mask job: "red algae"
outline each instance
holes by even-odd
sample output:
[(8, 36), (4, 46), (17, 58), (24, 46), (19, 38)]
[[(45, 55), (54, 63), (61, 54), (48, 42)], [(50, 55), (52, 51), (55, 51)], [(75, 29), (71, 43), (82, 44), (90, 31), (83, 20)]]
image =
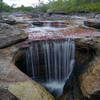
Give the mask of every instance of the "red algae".
[(68, 25), (67, 27), (63, 28), (46, 27), (37, 27), (33, 28), (25, 29), (26, 34), (28, 34), (28, 40), (27, 40), (23, 43), (20, 44), (20, 47), (24, 47), (28, 46), (28, 43), (33, 41), (48, 40), (60, 39), (73, 38), (83, 38), (87, 36), (92, 37), (96, 36), (100, 36), (100, 30), (95, 29), (91, 28), (86, 27), (88, 28), (86, 28), (80, 25)]
[(89, 29), (81, 27), (76, 27), (72, 28), (66, 28), (58, 29), (60, 28), (56, 29), (58, 28), (54, 29), (48, 29), (50, 28), (46, 29), (44, 28), (43, 30), (42, 28), (40, 29), (34, 30), (34, 29), (31, 31), (26, 31), (29, 37), (29, 40), (34, 40), (32, 41), (37, 40), (43, 40), (50, 39), (54, 39), (58, 38), (56, 39), (60, 38), (58, 39), (62, 38), (66, 38), (70, 36), (70, 37), (74, 38), (75, 35), (75, 37), (86, 36), (91, 36), (100, 35), (100, 31), (93, 29)]

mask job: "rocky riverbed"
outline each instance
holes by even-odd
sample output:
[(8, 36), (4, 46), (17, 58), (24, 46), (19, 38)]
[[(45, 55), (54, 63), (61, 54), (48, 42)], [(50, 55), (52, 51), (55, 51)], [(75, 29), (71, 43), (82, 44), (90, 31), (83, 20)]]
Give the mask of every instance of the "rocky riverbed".
[[(79, 16), (69, 15), (56, 15), (56, 14), (49, 16), (48, 14), (38, 13), (35, 14), (31, 13), (24, 13), (21, 12), (17, 13), (12, 13), (14, 14), (6, 13), (2, 13), (0, 17), (0, 100), (50, 100), (54, 100), (54, 97), (43, 87), (41, 85), (30, 78), (27, 75), (17, 68), (18, 66), (15, 65), (16, 60), (20, 58), (20, 56), (24, 55), (26, 53), (22, 52), (17, 53), (19, 49), (27, 48), (29, 43), (33, 41), (35, 42), (38, 41), (50, 40), (61, 39), (72, 38), (75, 42), (76, 48), (74, 69), (69, 79), (66, 83), (64, 87), (62, 95), (57, 99), (62, 100), (99, 100), (100, 98), (100, 27), (100, 15), (88, 14), (86, 14), (90, 16), (85, 16), (77, 15)], [(45, 27), (40, 27), (41, 25)]]

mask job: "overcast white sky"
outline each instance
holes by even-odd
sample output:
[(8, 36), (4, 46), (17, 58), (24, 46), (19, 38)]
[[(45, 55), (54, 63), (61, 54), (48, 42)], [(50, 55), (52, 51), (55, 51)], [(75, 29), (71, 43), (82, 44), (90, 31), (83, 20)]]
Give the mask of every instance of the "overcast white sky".
[[(17, 8), (18, 7), (22, 5), (27, 6), (33, 6), (34, 5), (35, 6), (39, 3), (39, 0), (8, 0), (3, 0), (4, 2), (11, 6), (12, 4), (16, 4)], [(41, 1), (43, 1), (45, 3), (49, 2), (47, 1), (49, 0), (40, 0)]]

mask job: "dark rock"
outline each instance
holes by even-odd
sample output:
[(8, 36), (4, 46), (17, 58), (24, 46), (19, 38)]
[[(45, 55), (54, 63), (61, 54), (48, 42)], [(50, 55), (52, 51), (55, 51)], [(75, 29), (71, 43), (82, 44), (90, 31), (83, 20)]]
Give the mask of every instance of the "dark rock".
[(58, 27), (62, 27), (66, 26), (66, 23), (63, 21), (43, 21), (45, 22), (41, 21), (37, 21), (32, 23), (34, 24), (32, 25), (41, 26), (47, 26)]
[[(90, 61), (91, 62), (93, 59), (95, 54), (95, 50), (93, 48), (91, 44), (87, 44), (86, 42), (82, 43), (81, 41), (81, 44), (78, 40), (78, 43), (76, 39), (75, 43), (76, 41), (76, 51), (75, 56), (76, 54), (75, 61), (75, 65), (72, 73), (68, 80), (66, 82), (66, 84), (65, 84), (63, 93), (61, 97), (59, 97), (59, 100), (96, 100), (98, 99), (93, 99), (87, 98), (84, 96), (82, 91), (80, 87), (79, 77), (82, 73), (87, 72), (85, 71), (89, 68), (87, 67)], [(95, 98), (95, 97), (96, 96), (92, 97)]]
[(92, 95), (91, 96), (90, 100), (100, 100), (100, 91), (99, 91), (97, 92), (96, 92)]
[[(84, 100), (84, 98), (80, 89), (79, 84), (78, 86), (78, 82), (75, 72), (76, 74), (75, 69), (75, 67), (70, 77), (66, 82), (65, 87), (64, 85), (64, 90), (62, 96), (60, 96), (58, 100), (80, 100)], [(62, 99), (62, 98), (63, 98), (64, 99)]]
[(0, 88), (0, 100), (20, 100), (18, 98), (11, 93), (6, 89), (2, 88)]
[(86, 25), (86, 26), (95, 28), (100, 29), (100, 22), (94, 21), (84, 21), (84, 25)]
[(43, 26), (44, 22), (33, 22), (33, 25), (39, 26)]
[(50, 16), (54, 14), (62, 15), (66, 15), (66, 13), (62, 11), (51, 11), (53, 12), (48, 12), (48, 13)]
[(14, 20), (5, 20), (6, 23), (11, 25), (15, 25), (16, 23), (16, 21)]

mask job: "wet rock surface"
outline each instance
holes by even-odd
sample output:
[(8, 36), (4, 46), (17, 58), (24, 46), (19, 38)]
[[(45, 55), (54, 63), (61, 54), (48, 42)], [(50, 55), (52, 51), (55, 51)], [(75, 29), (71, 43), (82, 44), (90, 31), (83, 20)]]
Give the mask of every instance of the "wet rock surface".
[(25, 33), (21, 33), (21, 30), (13, 26), (9, 25), (5, 23), (0, 23), (0, 48), (8, 47), (9, 46), (15, 44), (24, 40), (27, 39), (27, 35)]
[(37, 83), (33, 81), (27, 76), (18, 69), (12, 62), (13, 57), (17, 50), (18, 50), (17, 46), (13, 46), (8, 48), (2, 49), (0, 49), (0, 88), (1, 86), (4, 90), (5, 88), (7, 89), (14, 95), (21, 100), (34, 100), (32, 99), (37, 100), (54, 100), (53, 96), (50, 95), (42, 86)]
[(0, 100), (20, 100), (18, 98), (11, 93), (6, 89), (0, 88)]
[[(88, 64), (88, 63), (92, 61), (95, 55), (95, 50), (93, 44), (92, 45), (90, 41), (89, 43), (90, 39), (89, 38), (87, 39), (82, 38), (80, 39), (75, 39), (76, 48), (76, 52), (75, 54), (76, 58), (75, 59), (75, 63), (73, 71), (70, 77), (66, 82), (65, 86), (64, 87), (63, 95), (58, 99), (61, 100), (68, 100), (66, 99), (71, 100), (88, 100), (83, 94), (81, 89), (80, 87), (79, 80), (78, 80), (80, 75), (81, 75), (85, 72), (86, 72)], [(89, 100), (93, 100), (91, 99), (89, 98)], [(65, 99), (60, 99), (63, 98)]]
[[(13, 62), (12, 64), (12, 60), (15, 54), (19, 48), (18, 45), (18, 43), (23, 41), (27, 39), (27, 34), (24, 33), (24, 31), (20, 31), (21, 28), (16, 27), (18, 26), (8, 24), (4, 22), (5, 23), (0, 23), (0, 88), (2, 87), (4, 89), (8, 89), (4, 91), (8, 92), (6, 91), (8, 91), (12, 94), (16, 96), (18, 99), (19, 100), (34, 100), (32, 99), (37, 100), (54, 100), (53, 96), (50, 95), (42, 86), (37, 83), (33, 81), (18, 69), (14, 64)], [(6, 100), (6, 94), (5, 96), (4, 94), (4, 97), (2, 97), (2, 95), (1, 93), (0, 96), (1, 97), (3, 98), (5, 97), (5, 99), (0, 99), (1, 100)], [(9, 99), (10, 100), (14, 100), (13, 98), (9, 98), (8, 96), (7, 100)], [(15, 100), (17, 100), (16, 98)]]
[(84, 21), (84, 23), (86, 26), (95, 28), (100, 29), (100, 21), (99, 23), (97, 19), (97, 21), (93, 20), (95, 21)]
[[(70, 99), (68, 100), (99, 100), (100, 98), (100, 74), (99, 76), (100, 72), (99, 70), (100, 66), (99, 67), (100, 63), (100, 56), (98, 52), (98, 50), (100, 47), (100, 46), (95, 45), (99, 43), (99, 39), (95, 39), (95, 38), (91, 40), (92, 39), (86, 39), (82, 38), (84, 39), (79, 39), (77, 43), (77, 38), (76, 41), (76, 49), (78, 49), (76, 52), (77, 52), (75, 56), (79, 58), (76, 58), (76, 62), (73, 72), (71, 77), (70, 75), (70, 79), (67, 82), (65, 86), (65, 92), (63, 93), (67, 95), (64, 95)], [(80, 49), (78, 48), (82, 49), (83, 50), (78, 50)], [(89, 55), (86, 55), (87, 54)]]
[[(16, 53), (20, 47), (19, 41), (21, 44), (21, 48), (23, 44), (27, 45), (27, 41), (23, 42), (21, 42), (27, 39), (28, 36), (33, 39), (32, 40), (32, 41), (48, 39), (62, 39), (68, 37), (66, 36), (75, 37), (74, 39), (76, 43), (76, 56), (77, 54), (75, 67), (72, 74), (69, 79), (66, 83), (63, 93), (59, 98), (59, 100), (99, 100), (100, 94), (100, 66), (100, 36), (100, 31), (98, 30), (85, 27), (83, 23), (86, 18), (82, 17), (63, 15), (54, 15), (47, 17), (47, 15), (40, 14), (44, 16), (43, 17), (39, 19), (40, 15), (39, 14), (37, 15), (31, 14), (31, 16), (28, 16), (28, 18), (34, 18), (27, 22), (27, 15), (18, 14), (17, 18), (26, 18), (25, 20), (16, 20), (17, 22), (18, 23), (14, 22), (15, 23), (11, 22), (14, 21), (13, 18), (7, 22), (4, 22), (1, 17), (0, 20), (0, 87), (4, 88), (3, 92), (0, 92), (1, 94), (0, 95), (3, 99), (0, 98), (0, 100), (7, 100), (3, 98), (7, 98), (5, 97), (10, 98), (12, 100), (54, 100), (54, 97), (50, 94), (39, 84), (33, 81), (16, 67), (12, 61), (13, 58)], [(67, 27), (68, 28), (64, 29), (54, 30), (46, 29), (45, 34), (41, 34), (41, 30), (36, 30), (31, 31), (25, 30), (26, 33), (21, 32), (20, 31), (19, 29), (23, 28), (24, 24), (25, 26), (24, 28), (31, 23), (31, 20), (37, 21), (41, 19), (43, 21), (45, 17), (45, 20), (65, 20)], [(6, 15), (2, 18), (6, 18), (9, 14), (4, 14)], [(96, 16), (94, 14), (93, 17), (95, 17)], [(4, 93), (3, 97), (2, 93)], [(15, 44), (12, 46), (10, 45)], [(2, 91), (1, 88), (0, 91)], [(49, 33), (51, 34), (46, 34)]]

